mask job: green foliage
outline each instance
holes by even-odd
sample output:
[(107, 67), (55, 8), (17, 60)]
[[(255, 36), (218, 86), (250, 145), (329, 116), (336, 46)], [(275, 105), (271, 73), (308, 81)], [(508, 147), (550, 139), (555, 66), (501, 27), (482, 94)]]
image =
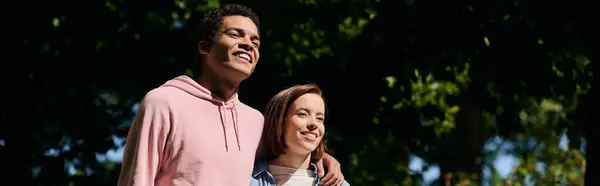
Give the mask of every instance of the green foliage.
[[(566, 119), (565, 109), (561, 104), (550, 99), (542, 99), (541, 101), (531, 100), (528, 108), (520, 112), (520, 118), (521, 122), (524, 126), (526, 132), (518, 135), (523, 139), (523, 136), (532, 137), (538, 140), (533, 148), (521, 149), (519, 154), (522, 154), (520, 158), (520, 165), (516, 167), (506, 181), (516, 184), (524, 185), (527, 183), (526, 177), (532, 177), (532, 180), (539, 184), (560, 183), (570, 185), (583, 185), (585, 169), (585, 156), (580, 152), (578, 147), (568, 147), (564, 149), (559, 149), (559, 137), (560, 131), (556, 130), (561, 128), (558, 124)], [(536, 170), (536, 166), (542, 162), (545, 166), (540, 170)], [(523, 140), (519, 143), (527, 143), (527, 140)], [(563, 128), (566, 132), (569, 128)]]
[[(414, 76), (416, 80), (410, 82), (411, 86), (409, 90), (404, 90), (403, 86), (400, 91), (408, 91), (412, 93), (409, 100), (403, 97), (402, 101), (394, 105), (394, 109), (399, 109), (405, 106), (418, 109), (428, 106), (434, 106), (442, 113), (443, 118), (436, 116), (425, 116), (421, 115), (421, 123), (426, 127), (432, 126), (435, 128), (435, 132), (438, 136), (445, 133), (449, 133), (455, 126), (455, 118), (460, 109), (460, 105), (449, 105), (446, 100), (448, 96), (455, 96), (460, 94), (462, 88), (466, 87), (469, 80), (468, 73), (469, 67), (469, 63), (465, 63), (462, 72), (457, 72), (457, 68), (446, 67), (446, 71), (453, 71), (456, 77), (456, 81), (438, 81), (434, 80), (433, 74), (430, 73), (424, 77), (420, 74), (419, 70), (415, 70)], [(394, 77), (387, 77), (389, 88), (393, 88), (393, 83)]]

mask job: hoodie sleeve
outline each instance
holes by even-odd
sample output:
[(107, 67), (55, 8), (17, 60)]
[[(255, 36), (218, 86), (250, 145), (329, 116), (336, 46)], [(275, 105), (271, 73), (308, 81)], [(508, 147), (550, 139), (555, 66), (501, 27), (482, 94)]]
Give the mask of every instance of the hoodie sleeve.
[(171, 128), (170, 110), (167, 101), (163, 95), (155, 91), (150, 91), (142, 101), (135, 117), (132, 123), (126, 140), (126, 144), (124, 150), (122, 168), (118, 182), (118, 186), (154, 186), (155, 179), (165, 158), (164, 150), (167, 144), (169, 132)]
[(261, 140), (259, 142), (255, 155), (255, 161), (257, 161), (261, 159), (262, 159), (265, 154), (264, 149), (265, 149), (263, 144), (262, 137)]

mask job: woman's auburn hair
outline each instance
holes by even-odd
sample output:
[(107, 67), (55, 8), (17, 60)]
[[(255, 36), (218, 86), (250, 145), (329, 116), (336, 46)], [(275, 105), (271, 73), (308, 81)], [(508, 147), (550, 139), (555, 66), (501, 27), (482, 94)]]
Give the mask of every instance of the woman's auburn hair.
[[(261, 140), (264, 145), (265, 158), (266, 157), (273, 159), (286, 152), (285, 132), (287, 127), (285, 122), (290, 107), (293, 102), (303, 95), (311, 93), (319, 95), (324, 101), (321, 89), (316, 85), (311, 83), (309, 84), (296, 85), (281, 91), (278, 93), (267, 103), (264, 114), (265, 118), (263, 131), (262, 133)], [(322, 158), (323, 154), (327, 152), (327, 148), (322, 138), (316, 149), (311, 154), (311, 160), (318, 160)]]

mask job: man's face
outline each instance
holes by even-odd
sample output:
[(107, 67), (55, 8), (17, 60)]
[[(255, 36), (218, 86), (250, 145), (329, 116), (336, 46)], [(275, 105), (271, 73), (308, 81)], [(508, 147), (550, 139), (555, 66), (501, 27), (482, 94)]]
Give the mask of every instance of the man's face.
[(218, 75), (234, 81), (240, 81), (244, 80), (250, 76), (254, 70), (259, 58), (259, 52), (260, 40), (257, 27), (249, 18), (241, 16), (225, 16), (219, 29), (215, 34), (214, 40), (208, 51), (206, 61), (208, 67)]

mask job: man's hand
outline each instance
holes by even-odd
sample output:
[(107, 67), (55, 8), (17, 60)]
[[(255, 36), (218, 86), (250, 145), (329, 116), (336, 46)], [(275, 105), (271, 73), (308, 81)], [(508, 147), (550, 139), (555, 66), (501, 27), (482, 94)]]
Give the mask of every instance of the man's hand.
[[(322, 159), (316, 162), (318, 174), (317, 176), (321, 177), (322, 178), (320, 184), (320, 185), (329, 186), (340, 186), (342, 185), (344, 181), (344, 177), (341, 171), (341, 164), (334, 158), (330, 155), (326, 153), (325, 153), (322, 158)], [(326, 168), (327, 166), (328, 171), (326, 175), (325, 174), (324, 167), (324, 163)]]

